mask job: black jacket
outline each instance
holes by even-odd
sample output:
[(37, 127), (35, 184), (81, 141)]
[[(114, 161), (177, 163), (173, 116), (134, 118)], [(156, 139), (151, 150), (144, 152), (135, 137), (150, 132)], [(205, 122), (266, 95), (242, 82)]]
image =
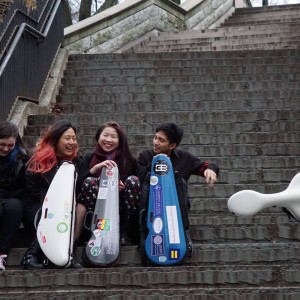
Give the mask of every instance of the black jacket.
[[(172, 163), (173, 171), (178, 171), (185, 180), (187, 182), (192, 174), (193, 175), (204, 176), (204, 172), (207, 168), (213, 170), (218, 176), (219, 172), (219, 168), (217, 165), (209, 163), (205, 161), (202, 161), (190, 153), (176, 148), (172, 152), (170, 158)], [(145, 150), (139, 155), (138, 162), (138, 176), (142, 184), (147, 173), (151, 171), (151, 166), (153, 157), (157, 154), (152, 150)]]
[[(31, 202), (38, 202), (42, 204), (46, 195), (50, 185), (60, 165), (56, 165), (58, 166), (55, 166), (49, 171), (43, 174), (38, 173), (26, 172), (26, 199)], [(75, 167), (78, 171), (78, 167), (82, 159), (78, 158), (73, 161)]]
[(24, 197), (25, 191), (25, 172), (26, 164), (28, 160), (28, 157), (25, 151), (22, 149), (17, 155), (15, 161), (10, 162), (7, 157), (0, 157), (0, 199), (7, 198), (18, 198), (20, 199)]

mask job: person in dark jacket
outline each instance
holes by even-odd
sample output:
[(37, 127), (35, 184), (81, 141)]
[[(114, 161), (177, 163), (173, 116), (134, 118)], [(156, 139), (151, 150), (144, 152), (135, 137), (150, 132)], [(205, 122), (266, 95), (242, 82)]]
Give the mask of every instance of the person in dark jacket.
[[(219, 167), (206, 161), (202, 161), (190, 153), (177, 148), (182, 140), (183, 134), (183, 130), (179, 125), (172, 123), (165, 123), (160, 125), (156, 128), (156, 132), (153, 139), (153, 149), (141, 152), (138, 158), (138, 176), (142, 186), (147, 176), (147, 175), (151, 170), (152, 161), (154, 156), (158, 154), (165, 154), (170, 158), (174, 172), (179, 172), (186, 186), (186, 193), (188, 193), (187, 187), (187, 183), (191, 175), (195, 175), (204, 177), (207, 183), (211, 186), (213, 186), (217, 179), (219, 172)], [(192, 253), (192, 243), (187, 222), (186, 234), (188, 239), (190, 251), (190, 256)], [(188, 211), (190, 207), (189, 201), (186, 205)]]
[(36, 235), (36, 231), (34, 221), (36, 214), (42, 206), (45, 197), (49, 187), (62, 161), (66, 160), (71, 161), (75, 164), (75, 168), (79, 165), (78, 146), (76, 136), (76, 129), (68, 120), (60, 120), (45, 130), (38, 141), (32, 156), (28, 162), (26, 174), (26, 197), (23, 208), (23, 220), (24, 226), (31, 229), (32, 237), (32, 242), (25, 253), (23, 260), (23, 265), (25, 269), (40, 269), (46, 267), (43, 263), (44, 257), (37, 240)]
[(0, 270), (5, 270), (5, 260), (8, 255), (21, 223), (22, 215), (22, 204), (21, 200), (24, 195), (24, 185), (25, 167), (28, 157), (24, 149), (22, 141), (19, 135), (18, 127), (13, 123), (6, 121), (2, 121), (0, 124)]
[[(99, 188), (99, 178), (103, 167), (110, 168), (116, 166), (118, 167), (120, 180), (119, 184), (120, 196), (120, 224), (121, 244), (137, 243), (138, 227), (137, 216), (138, 210), (136, 206), (138, 201), (140, 184), (138, 178), (135, 176), (137, 171), (137, 164), (136, 160), (131, 153), (128, 145), (127, 138), (122, 128), (117, 122), (109, 121), (98, 128), (95, 137), (97, 143), (94, 151), (86, 155), (79, 168), (78, 188), (77, 195), (78, 194), (76, 211), (77, 217), (76, 216), (75, 240), (79, 239), (82, 232), (84, 219), (87, 211), (94, 211), (96, 201)], [(136, 219), (136, 226), (133, 225), (134, 221)]]

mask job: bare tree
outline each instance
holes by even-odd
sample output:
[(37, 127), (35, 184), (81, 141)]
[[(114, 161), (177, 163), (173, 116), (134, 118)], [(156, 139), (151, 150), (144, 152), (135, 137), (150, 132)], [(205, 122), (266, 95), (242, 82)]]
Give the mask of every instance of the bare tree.
[(80, 5), (79, 14), (79, 21), (83, 20), (91, 16), (91, 10), (92, 0), (83, 0), (85, 1), (81, 1)]
[(115, 5), (118, 4), (119, 1), (117, 0), (105, 0), (105, 1), (101, 6), (96, 12), (97, 13), (98, 13), (105, 10), (106, 9)]
[(68, 0), (63, 0), (64, 16), (64, 27), (66, 27), (72, 25), (72, 19), (71, 10)]
[(63, 1), (68, 2), (71, 13), (72, 23), (75, 23), (79, 21), (83, 20), (91, 16), (104, 10), (105, 9), (110, 7), (116, 4), (118, 4), (119, 0), (65, 0)]

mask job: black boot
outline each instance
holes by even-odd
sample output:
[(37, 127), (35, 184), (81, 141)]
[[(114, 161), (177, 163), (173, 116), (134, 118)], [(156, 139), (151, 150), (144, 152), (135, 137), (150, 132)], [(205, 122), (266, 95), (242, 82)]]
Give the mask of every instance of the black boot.
[(122, 209), (124, 210), (120, 211), (120, 243), (122, 246), (126, 246), (131, 245), (130, 238), (129, 240), (128, 233), (128, 219), (129, 221), (128, 210), (126, 209)]
[(43, 263), (44, 259), (44, 255), (41, 249), (37, 239), (35, 238), (25, 253), (22, 263), (24, 267), (24, 269), (41, 269), (45, 268), (44, 264)]

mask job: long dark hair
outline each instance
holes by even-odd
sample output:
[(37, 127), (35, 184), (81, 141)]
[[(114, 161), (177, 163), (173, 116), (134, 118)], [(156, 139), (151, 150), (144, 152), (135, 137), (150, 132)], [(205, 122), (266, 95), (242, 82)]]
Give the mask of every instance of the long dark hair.
[[(45, 173), (48, 171), (58, 163), (57, 157), (55, 151), (57, 145), (60, 138), (64, 132), (71, 128), (73, 129), (76, 135), (76, 128), (72, 124), (72, 123), (66, 120), (60, 120), (55, 123), (51, 126), (42, 132), (41, 136), (36, 145), (36, 147), (32, 156), (28, 163), (28, 170), (34, 173)], [(71, 160), (78, 156), (78, 145), (74, 150), (71, 156), (66, 159)]]
[[(117, 132), (119, 140), (119, 144), (118, 146), (114, 151), (113, 159), (118, 165), (120, 176), (120, 178), (124, 178), (127, 167), (132, 165), (135, 160), (129, 148), (128, 141), (127, 137), (123, 129), (120, 124), (114, 121), (108, 121), (100, 126), (97, 131), (95, 135), (95, 139), (98, 143), (99, 138), (102, 132), (105, 128), (110, 127), (114, 128)], [(106, 156), (107, 154), (103, 152), (103, 160), (107, 159)], [(99, 150), (98, 153), (98, 158), (100, 158), (99, 155)]]

